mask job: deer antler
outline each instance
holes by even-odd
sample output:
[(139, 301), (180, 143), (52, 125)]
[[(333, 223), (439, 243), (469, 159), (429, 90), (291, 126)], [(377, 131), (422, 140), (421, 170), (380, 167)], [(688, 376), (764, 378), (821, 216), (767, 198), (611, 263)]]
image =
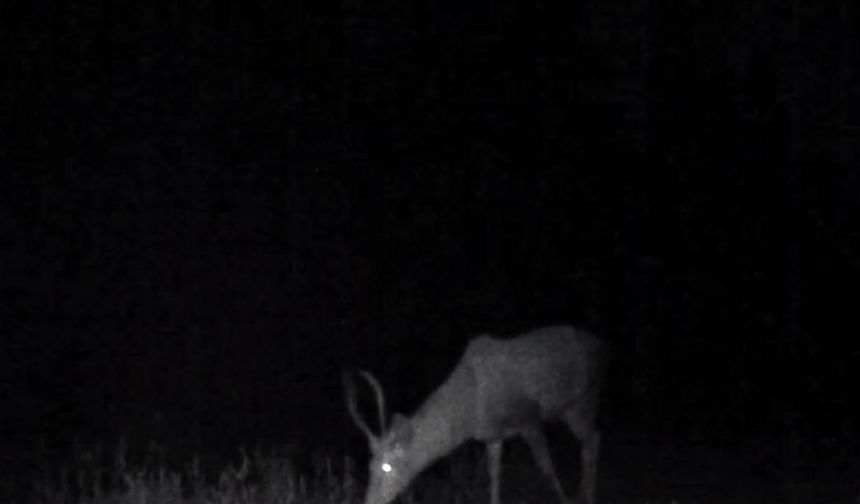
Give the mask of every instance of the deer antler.
[(342, 372), (342, 379), (345, 392), (346, 403), (349, 414), (358, 428), (366, 435), (371, 446), (378, 444), (380, 438), (371, 430), (359, 412), (357, 405), (355, 385), (349, 373), (345, 369)]
[(374, 390), (376, 397), (377, 407), (380, 429), (380, 433), (383, 434), (386, 432), (386, 426), (385, 399), (382, 387), (379, 381), (370, 373), (363, 370), (359, 370), (359, 374), (369, 383)]

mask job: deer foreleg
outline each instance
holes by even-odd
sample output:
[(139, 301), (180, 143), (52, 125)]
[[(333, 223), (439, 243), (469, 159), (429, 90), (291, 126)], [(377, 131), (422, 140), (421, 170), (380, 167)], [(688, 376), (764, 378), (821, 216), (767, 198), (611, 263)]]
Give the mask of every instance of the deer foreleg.
[(569, 410), (565, 416), (566, 423), (575, 436), (579, 439), (581, 446), (581, 461), (582, 469), (580, 483), (578, 492), (579, 500), (587, 504), (596, 504), (596, 479), (601, 437), (599, 432), (594, 427), (593, 417), (587, 417), (585, 421), (577, 410)]
[(580, 492), (586, 504), (596, 504), (596, 481), (597, 465), (600, 447), (600, 435), (598, 431), (593, 431), (588, 438), (582, 441), (581, 458), (582, 456), (582, 473), (580, 485)]
[(487, 443), (487, 451), (488, 471), (490, 479), (490, 490), (491, 504), (500, 504), (500, 499), (499, 495), (500, 489), (501, 461), (503, 441), (499, 440)]
[(529, 446), (538, 466), (549, 482), (563, 504), (570, 504), (570, 500), (565, 493), (561, 484), (556, 474), (543, 432), (538, 428), (534, 428), (523, 432), (523, 436)]

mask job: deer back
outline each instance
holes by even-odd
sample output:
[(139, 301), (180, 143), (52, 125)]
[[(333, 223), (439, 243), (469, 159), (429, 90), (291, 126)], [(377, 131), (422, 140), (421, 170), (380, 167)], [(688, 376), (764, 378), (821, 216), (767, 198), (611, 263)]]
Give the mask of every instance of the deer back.
[(565, 326), (539, 329), (515, 338), (503, 340), (485, 336), (473, 340), (467, 351), (468, 362), (474, 373), (476, 386), (475, 403), (477, 423), (477, 437), (481, 439), (502, 438), (518, 433), (523, 429), (557, 417), (564, 410), (571, 407), (595, 408), (600, 379), (602, 354), (600, 341), (590, 333)]

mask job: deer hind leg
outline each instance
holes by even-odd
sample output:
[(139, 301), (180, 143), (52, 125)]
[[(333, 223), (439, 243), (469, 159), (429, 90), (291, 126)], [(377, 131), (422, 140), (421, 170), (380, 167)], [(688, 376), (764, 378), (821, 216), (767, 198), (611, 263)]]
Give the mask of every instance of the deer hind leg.
[(500, 504), (499, 489), (500, 485), (501, 467), (501, 461), (503, 442), (500, 440), (487, 443), (487, 453), (488, 471), (490, 479), (490, 492), (491, 504)]
[(578, 491), (578, 500), (587, 504), (596, 504), (596, 487), (597, 469), (600, 447), (600, 433), (596, 429), (594, 423), (594, 416), (590, 414), (583, 414), (575, 409), (570, 409), (565, 412), (564, 417), (566, 424), (581, 443), (581, 460), (582, 470), (580, 483)]
[(556, 474), (554, 467), (547, 445), (545, 436), (539, 428), (531, 428), (523, 432), (522, 435), (529, 447), (540, 469), (547, 479), (563, 504), (571, 504), (570, 500), (565, 493), (561, 484)]

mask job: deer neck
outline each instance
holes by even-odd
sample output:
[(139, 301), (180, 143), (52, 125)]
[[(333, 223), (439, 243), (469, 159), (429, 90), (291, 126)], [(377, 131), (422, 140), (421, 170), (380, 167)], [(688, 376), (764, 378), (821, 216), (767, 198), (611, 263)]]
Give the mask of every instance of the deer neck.
[(466, 441), (474, 437), (475, 429), (474, 401), (475, 389), (473, 378), (469, 368), (461, 365), (449, 376), (448, 380), (432, 393), (411, 419), (414, 435), (410, 447), (415, 456), (413, 463), (422, 469), (441, 457), (450, 453)]

